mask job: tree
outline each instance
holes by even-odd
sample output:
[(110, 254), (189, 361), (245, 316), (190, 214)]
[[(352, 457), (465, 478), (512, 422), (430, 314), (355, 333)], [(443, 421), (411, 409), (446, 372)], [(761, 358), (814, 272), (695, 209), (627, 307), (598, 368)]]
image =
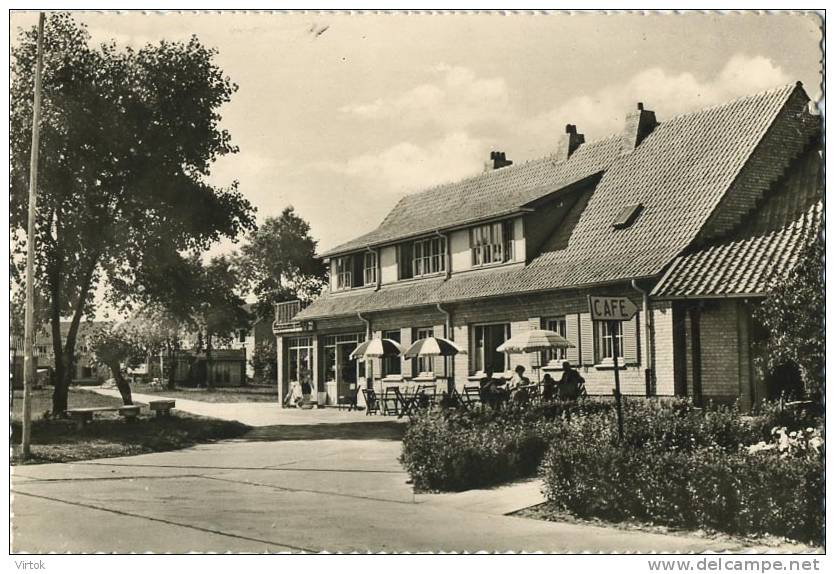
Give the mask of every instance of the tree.
[(277, 365), (276, 342), (275, 338), (269, 338), (260, 342), (255, 346), (249, 361), (257, 378), (261, 381), (275, 381), (277, 373)]
[(755, 316), (769, 331), (765, 354), (768, 368), (772, 369), (791, 361), (798, 366), (807, 395), (818, 400), (823, 391), (825, 359), (824, 319), (822, 311), (825, 307), (825, 289), (823, 281), (824, 266), (824, 243), (822, 237), (816, 236), (805, 247), (796, 265), (789, 273), (786, 280), (777, 285), (754, 311)]
[(130, 328), (134, 339), (143, 350), (148, 364), (154, 356), (165, 357), (165, 362), (160, 367), (160, 376), (164, 378), (167, 372), (167, 387), (172, 390), (175, 388), (177, 361), (177, 356), (184, 333), (194, 327), (193, 317), (177, 313), (160, 305), (153, 305), (144, 309), (130, 319)]
[(247, 243), (241, 248), (242, 258), (241, 268), (246, 271), (253, 293), (257, 297), (256, 314), (261, 317), (272, 317), (274, 303), (298, 298), (308, 302), (320, 293), (325, 283), (326, 267), (315, 255), (317, 241), (310, 237), (310, 225), (296, 214), (292, 206), (284, 209), (280, 217), (268, 217), (263, 224), (249, 234)]
[(143, 351), (140, 343), (133, 334), (129, 325), (123, 323), (116, 325), (104, 325), (99, 327), (89, 335), (89, 342), (95, 355), (96, 362), (109, 368), (125, 405), (133, 405), (130, 386), (124, 375), (123, 369), (138, 363), (137, 357), (142, 355)]
[(216, 345), (228, 343), (237, 330), (249, 327), (252, 319), (244, 307), (245, 302), (239, 293), (243, 285), (232, 258), (223, 256), (214, 258), (202, 268), (203, 277), (197, 295), (200, 302), (195, 317), (195, 322), (198, 327), (198, 352), (205, 350), (206, 356), (206, 387), (212, 387), (212, 350)]
[[(163, 302), (171, 297), (172, 273), (182, 268), (182, 253), (204, 252), (212, 243), (224, 237), (232, 238), (254, 227), (253, 208), (237, 189), (237, 181), (223, 189), (207, 183), (213, 161), (220, 156), (238, 152), (226, 130), (220, 129), (218, 109), (237, 88), (215, 63), (216, 50), (205, 48), (195, 36), (186, 42), (162, 42), (140, 48), (119, 50), (113, 42), (92, 48), (86, 28), (62, 12), (48, 15), (45, 25), (39, 193), (37, 220), (36, 289), (45, 303), (38, 311), (38, 320), (51, 324), (56, 380), (52, 412), (64, 413), (80, 320), (95, 316), (95, 303), (91, 295), (100, 284), (106, 284), (109, 300), (124, 310), (137, 303)], [(37, 32), (34, 28), (22, 32), (12, 51), (10, 103), (10, 204), (14, 265), (24, 267), (32, 107)], [(70, 317), (70, 329), (62, 340), (60, 318)], [(19, 269), (13, 276), (24, 277)]]

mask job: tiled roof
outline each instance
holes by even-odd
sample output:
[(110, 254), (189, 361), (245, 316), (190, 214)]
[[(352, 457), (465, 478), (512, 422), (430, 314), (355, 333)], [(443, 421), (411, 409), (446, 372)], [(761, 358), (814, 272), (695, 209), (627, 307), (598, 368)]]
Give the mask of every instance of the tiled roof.
[(620, 136), (613, 136), (591, 143), (582, 145), (566, 160), (559, 160), (553, 155), (528, 162), (482, 173), (461, 181), (436, 187), (402, 198), (377, 229), (325, 252), (322, 256), (329, 256), (473, 222), (516, 212), (526, 204), (605, 170), (620, 153)]
[(820, 232), (823, 209), (820, 181), (820, 159), (815, 149), (798, 161), (793, 171), (770, 196), (737, 236), (677, 258), (653, 290), (652, 296), (663, 299), (764, 295), (774, 283), (785, 277), (795, 265), (805, 245)]
[[(595, 189), (584, 194), (540, 252), (527, 266), (489, 272), (455, 273), (446, 281), (442, 279), (387, 285), (376, 291), (364, 289), (356, 292), (325, 294), (300, 313), (298, 319), (354, 314), (358, 311), (377, 311), (529, 292), (581, 287), (638, 278), (658, 277), (669, 263), (689, 246), (796, 89), (803, 90), (793, 84), (697, 112), (678, 116), (660, 124), (635, 150), (616, 159), (607, 170)], [(613, 229), (612, 222), (625, 206), (643, 204), (643, 210), (634, 223), (626, 229)], [(800, 98), (797, 103), (802, 108), (804, 98)], [(501, 197), (501, 189), (492, 192)]]

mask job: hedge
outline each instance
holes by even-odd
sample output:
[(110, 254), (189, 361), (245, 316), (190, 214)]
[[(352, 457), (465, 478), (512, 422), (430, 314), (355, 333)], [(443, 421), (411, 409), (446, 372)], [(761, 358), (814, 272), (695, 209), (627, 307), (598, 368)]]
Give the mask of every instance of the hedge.
[[(808, 448), (802, 440), (791, 439), (802, 446), (782, 449), (764, 442), (753, 448), (748, 448), (762, 440), (765, 425), (777, 417), (795, 427), (810, 420), (804, 416), (796, 417), (772, 410), (757, 417), (743, 417), (732, 408), (700, 412), (687, 406), (683, 409), (657, 402), (627, 403), (625, 418), (626, 424), (624, 442), (618, 441), (613, 414), (608, 412), (574, 419), (566, 424), (560, 441), (551, 445), (541, 465), (545, 494), (552, 507), (585, 517), (595, 517), (615, 521), (632, 520), (685, 528), (704, 528), (738, 534), (774, 534), (814, 543), (822, 541), (824, 491), (822, 450)], [(787, 442), (786, 432), (775, 430)]]

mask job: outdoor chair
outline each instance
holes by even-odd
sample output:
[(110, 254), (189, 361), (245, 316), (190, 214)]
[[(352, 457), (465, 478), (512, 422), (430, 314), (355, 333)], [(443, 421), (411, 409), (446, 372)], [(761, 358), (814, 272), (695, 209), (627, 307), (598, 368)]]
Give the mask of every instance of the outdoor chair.
[(402, 418), (404, 416), (411, 416), (415, 409), (420, 395), (419, 393), (407, 389), (406, 394), (402, 393), (399, 388), (395, 388), (395, 394), (400, 405), (399, 409), (398, 418)]
[(381, 404), (382, 414), (385, 415), (399, 415), (399, 402), (397, 394), (400, 392), (398, 387), (389, 387), (384, 390), (383, 397)]
[(437, 387), (434, 383), (430, 385), (423, 385), (418, 388), (418, 394), (425, 398), (420, 400), (422, 401), (425, 400), (428, 406), (434, 406), (437, 401)]
[(380, 411), (380, 407), (376, 393), (373, 389), (367, 389), (363, 388), (362, 391), (365, 400), (366, 406), (366, 416), (373, 414), (378, 414)]
[(477, 406), (482, 404), (481, 390), (480, 386), (465, 386), (464, 388), (463, 401), (469, 410), (470, 409)]

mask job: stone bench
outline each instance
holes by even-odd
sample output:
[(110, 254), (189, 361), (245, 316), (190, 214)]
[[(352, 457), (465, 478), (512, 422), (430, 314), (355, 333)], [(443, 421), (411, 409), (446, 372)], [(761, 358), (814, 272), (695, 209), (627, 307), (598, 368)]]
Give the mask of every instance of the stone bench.
[(95, 413), (106, 412), (114, 412), (119, 409), (116, 407), (88, 407), (86, 408), (81, 408), (69, 409), (66, 411), (68, 416), (75, 422), (78, 429), (82, 429), (88, 422), (91, 422)]
[(149, 409), (156, 413), (157, 417), (166, 416), (170, 415), (170, 411), (175, 408), (175, 400), (155, 400), (148, 403)]
[(140, 406), (136, 405), (125, 405), (118, 408), (119, 413), (127, 422), (131, 422), (135, 421), (138, 417), (140, 413)]

